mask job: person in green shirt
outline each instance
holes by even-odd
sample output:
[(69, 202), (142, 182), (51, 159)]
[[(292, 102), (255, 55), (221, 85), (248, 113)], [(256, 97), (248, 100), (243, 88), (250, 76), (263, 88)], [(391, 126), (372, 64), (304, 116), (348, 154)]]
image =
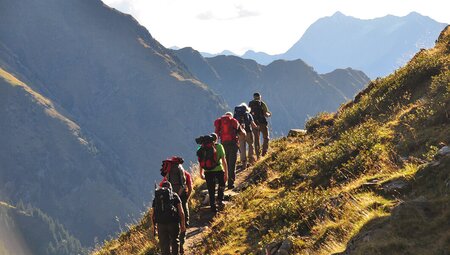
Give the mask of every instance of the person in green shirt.
[(206, 180), (207, 187), (210, 200), (210, 204), (212, 212), (217, 213), (217, 207), (215, 203), (215, 195), (216, 183), (218, 183), (218, 195), (217, 197), (219, 210), (223, 208), (223, 201), (225, 188), (225, 184), (228, 179), (228, 170), (225, 152), (224, 147), (219, 143), (217, 143), (217, 136), (214, 132), (210, 135), (213, 137), (215, 149), (216, 149), (218, 165), (212, 169), (208, 170), (204, 169), (199, 165), (200, 175), (201, 178)]

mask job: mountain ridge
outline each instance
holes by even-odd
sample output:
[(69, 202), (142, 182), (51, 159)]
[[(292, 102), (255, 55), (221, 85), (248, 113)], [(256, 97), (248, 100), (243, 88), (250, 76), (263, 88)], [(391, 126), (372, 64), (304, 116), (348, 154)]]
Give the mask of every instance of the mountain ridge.
[[(287, 132), (290, 128), (303, 126), (307, 118), (315, 113), (334, 109), (353, 96), (368, 83), (369, 79), (363, 72), (349, 68), (335, 71), (330, 74), (319, 75), (310, 65), (299, 59), (295, 60), (277, 60), (266, 66), (258, 64), (256, 61), (235, 56), (218, 56), (210, 58), (205, 58), (197, 51), (191, 48), (183, 48), (173, 52), (193, 75), (205, 83), (216, 93), (221, 96), (231, 109), (243, 102), (249, 103), (254, 92), (260, 92), (272, 112), (276, 113), (271, 118), (273, 133), (276, 137)], [(289, 111), (285, 109), (298, 109), (295, 111)]]
[[(385, 76), (404, 64), (418, 51), (422, 48), (432, 48), (435, 39), (446, 24), (437, 22), (416, 12), (412, 12), (402, 17), (387, 15), (383, 17), (370, 19), (361, 19), (347, 16), (340, 12), (337, 12), (331, 16), (320, 18), (310, 26), (296, 43), (285, 52), (271, 56), (267, 54), (246, 53), (241, 57), (254, 59), (263, 64), (267, 64), (276, 59), (285, 59), (290, 60), (300, 58), (310, 64), (320, 73), (326, 73), (338, 68), (344, 68), (349, 67), (363, 71), (372, 79)], [(334, 42), (330, 46), (329, 42)]]

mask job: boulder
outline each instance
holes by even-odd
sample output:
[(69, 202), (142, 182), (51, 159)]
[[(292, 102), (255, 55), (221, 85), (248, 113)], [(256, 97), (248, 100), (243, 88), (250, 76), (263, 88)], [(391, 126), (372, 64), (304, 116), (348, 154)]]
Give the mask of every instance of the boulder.
[(300, 137), (306, 135), (307, 131), (303, 129), (291, 129), (288, 133), (288, 137)]

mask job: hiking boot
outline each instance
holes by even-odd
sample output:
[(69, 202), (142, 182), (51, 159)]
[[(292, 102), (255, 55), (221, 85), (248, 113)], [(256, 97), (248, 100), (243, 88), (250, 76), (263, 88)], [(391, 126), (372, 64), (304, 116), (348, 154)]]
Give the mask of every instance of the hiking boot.
[(211, 208), (211, 212), (215, 214), (217, 213), (217, 210), (216, 206), (212, 206)]
[(232, 182), (232, 184), (228, 184), (228, 189), (230, 190), (236, 187), (235, 186)]
[(221, 200), (218, 204), (218, 208), (220, 212), (221, 211), (224, 209), (225, 205)]

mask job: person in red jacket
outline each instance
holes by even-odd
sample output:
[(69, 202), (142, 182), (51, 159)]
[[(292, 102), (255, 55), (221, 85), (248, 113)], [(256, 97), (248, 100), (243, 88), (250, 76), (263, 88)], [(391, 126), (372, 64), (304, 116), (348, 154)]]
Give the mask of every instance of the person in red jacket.
[(225, 114), (214, 121), (215, 131), (219, 138), (225, 150), (226, 160), (228, 164), (228, 188), (230, 189), (234, 188), (235, 177), (237, 156), (238, 148), (238, 132), (239, 122), (233, 116), (231, 112), (226, 112)]

